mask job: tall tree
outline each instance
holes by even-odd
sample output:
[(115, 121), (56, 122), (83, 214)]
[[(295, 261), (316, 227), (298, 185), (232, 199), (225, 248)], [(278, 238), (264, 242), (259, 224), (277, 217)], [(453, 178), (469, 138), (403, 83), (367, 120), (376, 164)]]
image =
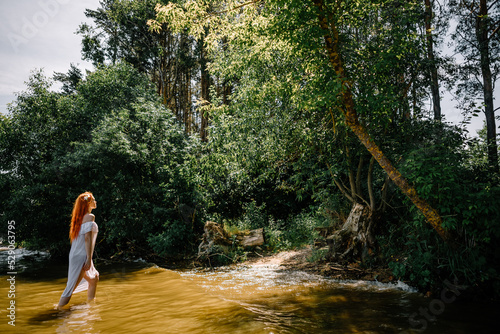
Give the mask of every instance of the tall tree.
[(325, 49), (328, 53), (329, 60), (337, 75), (341, 85), (341, 99), (343, 107), (342, 112), (349, 127), (392, 180), (401, 190), (415, 205), (420, 210), (427, 220), (441, 237), (446, 238), (446, 233), (441, 225), (442, 219), (437, 211), (428, 204), (425, 200), (420, 197), (412, 186), (394, 166), (370, 136), (366, 128), (360, 121), (351, 89), (352, 85), (345, 73), (344, 66), (339, 49), (341, 45), (338, 23), (328, 18), (332, 16), (322, 0), (313, 0), (314, 4), (318, 7), (318, 18), (320, 27), (324, 31)]
[(467, 108), (472, 109), (476, 106), (477, 96), (481, 94), (486, 119), (488, 160), (491, 169), (498, 172), (499, 168), (496, 124), (493, 94), (494, 90), (494, 85), (500, 72), (500, 0), (481, 0), (477, 1), (465, 0), (451, 0), (450, 8), (457, 21), (457, 27), (452, 37), (456, 43), (455, 49), (464, 58), (464, 63), (460, 65), (459, 76), (461, 83), (458, 88), (458, 94), (466, 103), (462, 104)]
[[(244, 2), (236, 1), (227, 1), (223, 3), (200, 1), (189, 2), (184, 8), (175, 5), (159, 6), (156, 22), (151, 22), (154, 28), (160, 29), (161, 24), (167, 22), (172, 28), (180, 31), (190, 27), (192, 34), (200, 34), (210, 21), (211, 33), (207, 38), (215, 52), (220, 49), (221, 37), (236, 40), (233, 44), (242, 48), (242, 57), (273, 57), (266, 48), (269, 39), (276, 43), (282, 43), (298, 56), (314, 58), (305, 76), (292, 73), (289, 79), (293, 95), (305, 94), (314, 81), (318, 85), (322, 78), (326, 80), (321, 88), (315, 86), (314, 95), (308, 103), (298, 107), (308, 109), (322, 109), (326, 112), (339, 112), (347, 125), (398, 187), (409, 197), (436, 231), (445, 239), (447, 234), (441, 225), (441, 217), (425, 200), (418, 196), (415, 190), (394, 166), (369, 134), (367, 126), (373, 130), (395, 111), (390, 108), (391, 103), (397, 104), (406, 90), (399, 88), (404, 81), (404, 77), (393, 77), (393, 84), (375, 86), (378, 79), (375, 71), (391, 72), (391, 67), (404, 57), (411, 57), (413, 50), (411, 43), (400, 44), (401, 50), (397, 50), (389, 43), (396, 40), (405, 41), (415, 34), (411, 31), (391, 30), (383, 19), (374, 27), (383, 33), (374, 32), (372, 38), (382, 43), (388, 41), (387, 50), (349, 45), (349, 36), (342, 31), (364, 24), (358, 17), (364, 17), (368, 11), (376, 16), (372, 20), (379, 20), (378, 6), (385, 6), (390, 9), (387, 13), (391, 19), (400, 18), (402, 27), (409, 26), (411, 18), (399, 15), (402, 11), (416, 6), (412, 1), (406, 8), (406, 2), (396, 1), (381, 1), (376, 3), (360, 0), (352, 2), (325, 2), (321, 0), (314, 0), (306, 4), (302, 1), (279, 1), (255, 1)], [(363, 79), (358, 81), (349, 76), (357, 65), (359, 73), (363, 72), (373, 86), (370, 94), (356, 96)], [(347, 69), (341, 53), (348, 53), (361, 54), (364, 61), (349, 63)], [(207, 12), (207, 2), (219, 9), (211, 14)], [(260, 29), (263, 36), (256, 32)], [(363, 114), (359, 114), (358, 110), (363, 110)], [(332, 68), (334, 73), (327, 73)], [(371, 74), (367, 69), (374, 70)], [(244, 50), (255, 50), (250, 52)]]
[(206, 50), (203, 36), (199, 39), (198, 48), (200, 68), (200, 95), (201, 99), (200, 118), (201, 118), (200, 125), (200, 137), (202, 141), (207, 141), (208, 123), (208, 111), (202, 107), (210, 103), (210, 89), (212, 81), (210, 74), (208, 70), (208, 55)]
[(83, 79), (83, 75), (79, 69), (74, 64), (70, 64), (70, 68), (66, 74), (65, 73), (55, 72), (53, 76), (53, 79), (62, 83), (62, 89), (63, 93), (68, 95), (76, 92), (77, 86), (81, 81)]
[(441, 115), (441, 108), (439, 86), (438, 73), (438, 69), (436, 63), (434, 47), (435, 41), (434, 42), (433, 29), (432, 22), (434, 17), (433, 12), (434, 1), (430, 0), (425, 0), (425, 27), (427, 43), (427, 55), (429, 62), (429, 68), (431, 79), (431, 90), (433, 106), (434, 115), (434, 119), (440, 121), (442, 116)]
[(193, 133), (200, 132), (202, 138), (206, 137), (207, 120), (205, 115), (200, 112), (195, 101), (200, 99), (208, 101), (210, 79), (207, 75), (206, 66), (206, 52), (202, 50), (204, 46), (202, 41), (197, 41), (183, 32), (174, 32), (166, 25), (157, 33), (151, 33), (148, 29), (146, 22), (155, 17), (155, 10), (156, 0), (102, 0), (98, 9), (87, 9), (85, 15), (95, 21), (93, 25), (83, 23), (77, 32), (82, 35), (82, 54), (85, 59), (90, 60), (96, 65), (124, 61), (131, 64), (142, 73), (146, 73), (157, 86), (157, 91), (163, 102), (174, 114), (179, 121), (184, 124), (184, 128), (187, 133)]

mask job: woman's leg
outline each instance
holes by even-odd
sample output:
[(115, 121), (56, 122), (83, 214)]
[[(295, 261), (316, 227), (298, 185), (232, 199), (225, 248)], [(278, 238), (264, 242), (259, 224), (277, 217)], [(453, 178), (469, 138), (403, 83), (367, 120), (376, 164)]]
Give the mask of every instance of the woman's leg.
[[(68, 297), (61, 297), (57, 308), (60, 309), (64, 306), (69, 303), (70, 300), (72, 295)], [(85, 271), (82, 269), (81, 271), (74, 287), (73, 290), (74, 291), (81, 281), (85, 274)]]
[(84, 278), (87, 280), (88, 284), (88, 301), (92, 301), (95, 297), (96, 293), (97, 284), (99, 280), (99, 276), (98, 274), (93, 278), (88, 277), (86, 273), (84, 273)]

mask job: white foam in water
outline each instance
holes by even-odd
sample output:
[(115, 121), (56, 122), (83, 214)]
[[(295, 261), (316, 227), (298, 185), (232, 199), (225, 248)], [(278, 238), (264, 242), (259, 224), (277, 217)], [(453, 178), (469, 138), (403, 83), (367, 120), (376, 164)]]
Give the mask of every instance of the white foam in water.
[[(179, 272), (182, 277), (194, 279), (196, 277), (202, 275), (208, 284), (202, 284), (205, 288), (221, 290), (233, 290), (240, 289), (245, 286), (258, 286), (258, 289), (264, 289), (277, 286), (289, 287), (298, 285), (305, 286), (331, 285), (333, 287), (346, 288), (370, 291), (383, 291), (398, 290), (411, 293), (417, 292), (417, 290), (403, 282), (399, 281), (395, 283), (384, 283), (376, 281), (350, 280), (341, 280), (330, 278), (326, 278), (322, 276), (298, 270), (287, 270), (279, 264), (268, 264), (239, 265), (219, 268), (213, 271), (203, 271), (193, 270), (185, 272)], [(218, 281), (215, 287), (209, 282)]]
[(405, 283), (398, 280), (397, 285), (396, 283), (396, 288), (397, 288), (406, 292), (408, 292), (415, 293), (419, 291), (416, 288), (412, 287)]
[(405, 283), (398, 280), (396, 283), (384, 283), (376, 281), (351, 280), (350, 280), (338, 280), (337, 283), (343, 286), (346, 286), (350, 288), (355, 288), (363, 290), (381, 291), (396, 290), (400, 290), (405, 292), (414, 293), (418, 292), (418, 290), (410, 286)]

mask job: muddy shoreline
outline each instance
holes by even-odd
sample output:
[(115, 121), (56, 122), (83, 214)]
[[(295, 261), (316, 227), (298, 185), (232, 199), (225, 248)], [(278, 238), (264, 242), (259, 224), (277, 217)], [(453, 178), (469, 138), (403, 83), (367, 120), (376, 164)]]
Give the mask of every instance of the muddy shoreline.
[[(360, 265), (356, 263), (342, 264), (320, 260), (311, 260), (314, 256), (311, 246), (294, 250), (281, 251), (276, 253), (259, 250), (255, 250), (247, 253), (247, 259), (234, 264), (245, 266), (260, 265), (279, 265), (282, 271), (300, 271), (321, 276), (327, 278), (331, 278), (339, 280), (353, 280), (376, 281), (382, 283), (396, 283), (399, 281), (394, 278), (390, 269), (386, 267), (364, 268)], [(160, 259), (148, 259), (148, 261), (165, 268), (174, 270), (193, 269), (209, 270), (227, 266), (231, 266), (231, 264), (219, 266), (210, 266), (210, 264), (197, 262), (194, 258), (172, 259), (165, 261), (157, 261)]]
[(283, 251), (278, 253), (264, 254), (261, 255), (252, 253), (252, 256), (241, 264), (278, 264), (286, 270), (297, 270), (326, 277), (342, 280), (356, 280), (377, 281), (383, 283), (387, 283), (398, 282), (393, 276), (389, 268), (363, 268), (356, 263), (347, 265), (343, 265), (338, 263), (323, 261), (310, 261), (313, 254), (311, 247), (295, 250)]

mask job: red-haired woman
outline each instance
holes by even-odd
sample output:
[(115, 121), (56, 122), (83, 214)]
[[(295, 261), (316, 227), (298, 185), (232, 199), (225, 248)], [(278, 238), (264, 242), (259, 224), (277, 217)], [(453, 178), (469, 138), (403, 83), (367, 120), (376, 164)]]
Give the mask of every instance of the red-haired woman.
[(67, 285), (60, 299), (58, 306), (59, 309), (68, 303), (73, 293), (79, 292), (88, 289), (88, 301), (93, 300), (95, 296), (97, 283), (100, 275), (94, 267), (92, 259), (98, 230), (98, 226), (95, 222), (95, 216), (90, 212), (98, 206), (95, 199), (91, 192), (86, 192), (79, 195), (73, 207), (70, 231), (71, 247), (69, 255), (69, 259), (68, 278)]

